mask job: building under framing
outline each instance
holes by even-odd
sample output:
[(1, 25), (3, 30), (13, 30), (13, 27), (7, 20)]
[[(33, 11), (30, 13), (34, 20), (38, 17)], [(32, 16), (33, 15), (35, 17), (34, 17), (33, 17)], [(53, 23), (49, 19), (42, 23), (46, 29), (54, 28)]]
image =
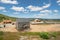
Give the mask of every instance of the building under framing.
[(17, 19), (16, 26), (18, 27), (15, 27), (19, 30), (23, 30), (22, 31), (29, 29), (30, 29), (30, 19), (26, 18), (19, 18), (21, 19)]

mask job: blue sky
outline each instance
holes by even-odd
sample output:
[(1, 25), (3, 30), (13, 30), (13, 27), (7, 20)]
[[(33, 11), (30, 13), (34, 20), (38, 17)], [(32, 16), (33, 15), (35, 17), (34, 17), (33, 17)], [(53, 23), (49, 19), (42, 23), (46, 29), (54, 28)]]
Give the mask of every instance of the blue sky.
[(23, 18), (40, 18), (53, 19), (60, 19), (60, 0), (0, 0), (0, 14), (2, 14), (14, 17)]

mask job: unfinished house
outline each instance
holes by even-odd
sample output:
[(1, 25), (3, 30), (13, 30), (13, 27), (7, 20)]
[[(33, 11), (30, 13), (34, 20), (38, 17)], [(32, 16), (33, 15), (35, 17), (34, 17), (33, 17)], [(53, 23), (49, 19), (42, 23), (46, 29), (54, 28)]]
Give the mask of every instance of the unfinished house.
[(16, 24), (17, 22), (16, 26), (17, 24), (17, 29), (20, 31), (24, 31), (30, 29), (30, 20), (27, 18), (20, 18), (19, 20), (18, 18)]

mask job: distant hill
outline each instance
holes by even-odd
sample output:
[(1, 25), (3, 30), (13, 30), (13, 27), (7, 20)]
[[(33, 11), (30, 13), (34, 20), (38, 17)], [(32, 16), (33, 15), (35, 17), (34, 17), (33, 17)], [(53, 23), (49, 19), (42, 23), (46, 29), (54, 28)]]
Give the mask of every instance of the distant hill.
[[(2, 22), (4, 20), (9, 20), (16, 21), (17, 18), (8, 16), (3, 14), (0, 14), (0, 22)], [(60, 22), (60, 19), (48, 19), (36, 18), (28, 18), (28, 20), (29, 20), (33, 21), (31, 20), (37, 19), (50, 22)]]
[(9, 20), (16, 21), (16, 18), (15, 17), (11, 17), (1, 14), (0, 15), (0, 22), (2, 22), (4, 20)]
[[(27, 20), (35, 21), (33, 20), (38, 19), (41, 21), (48, 22), (60, 22), (60, 19), (48, 19), (36, 18), (27, 18)], [(20, 19), (22, 19), (21, 17)], [(25, 19), (24, 17), (23, 19)]]

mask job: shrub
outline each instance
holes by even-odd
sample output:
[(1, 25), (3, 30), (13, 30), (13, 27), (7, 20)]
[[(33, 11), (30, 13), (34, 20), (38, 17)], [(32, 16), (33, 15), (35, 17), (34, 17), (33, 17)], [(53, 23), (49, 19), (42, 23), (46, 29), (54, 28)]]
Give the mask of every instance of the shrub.
[(39, 34), (40, 37), (44, 39), (49, 39), (50, 35), (49, 37), (49, 33), (45, 32), (43, 32)]

